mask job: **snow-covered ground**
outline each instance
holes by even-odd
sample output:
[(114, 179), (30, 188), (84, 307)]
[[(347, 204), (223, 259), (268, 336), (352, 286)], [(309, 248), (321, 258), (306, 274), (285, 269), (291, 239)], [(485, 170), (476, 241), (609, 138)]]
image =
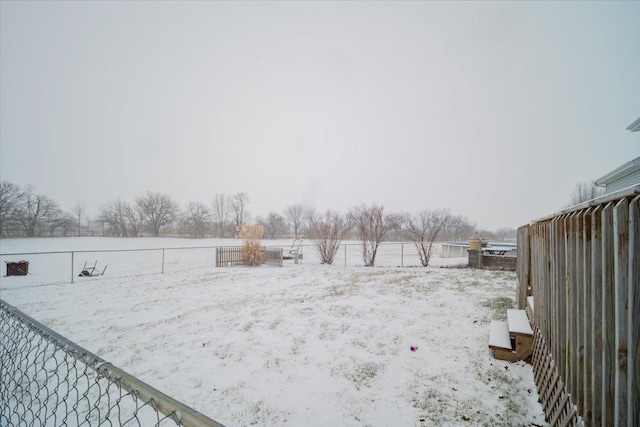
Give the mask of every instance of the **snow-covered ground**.
[[(506, 317), (506, 309), (514, 306), (515, 276), (510, 272), (428, 267), (397, 267), (392, 264), (371, 268), (341, 264), (339, 258), (334, 266), (320, 265), (307, 248), (304, 263), (285, 262), (285, 267), (217, 268), (210, 265), (194, 269), (176, 269), (158, 273), (113, 277), (109, 275), (43, 286), (21, 286), (0, 277), (0, 297), (75, 342), (166, 393), (226, 425), (358, 426), (523, 425), (544, 423), (529, 364), (494, 361), (487, 346), (490, 319)], [(34, 239), (41, 251), (67, 244), (57, 250), (78, 250), (84, 239)], [(113, 247), (151, 242), (158, 247), (182, 247), (164, 239), (106, 239)], [(1, 253), (33, 252), (28, 241), (1, 240)], [(463, 264), (465, 259), (445, 260), (435, 256), (432, 264)]]

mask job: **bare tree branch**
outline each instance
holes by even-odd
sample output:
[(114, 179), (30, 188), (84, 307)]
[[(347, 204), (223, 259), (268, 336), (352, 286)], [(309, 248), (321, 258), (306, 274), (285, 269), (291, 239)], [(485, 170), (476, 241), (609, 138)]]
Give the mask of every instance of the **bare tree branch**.
[(200, 238), (204, 238), (207, 231), (211, 223), (211, 213), (208, 207), (202, 203), (198, 202), (188, 202), (185, 212), (181, 216), (181, 224), (188, 232), (191, 237)]
[(236, 229), (237, 233), (241, 230), (241, 226), (248, 220), (248, 214), (246, 211), (246, 207), (249, 202), (249, 197), (247, 193), (240, 192), (232, 196), (231, 201), (231, 205), (234, 212), (234, 217)]
[(299, 204), (293, 204), (286, 208), (285, 213), (286, 216), (289, 221), (294, 232), (294, 238), (298, 240), (300, 230), (304, 222), (304, 214), (306, 210), (305, 207)]
[(340, 246), (345, 236), (350, 228), (349, 222), (338, 213), (330, 210), (327, 210), (323, 217), (310, 210), (307, 215), (307, 226), (309, 237), (313, 239), (321, 259), (321, 263), (331, 265)]
[(584, 181), (576, 183), (576, 184), (573, 190), (570, 195), (570, 201), (568, 207), (574, 206), (590, 200), (594, 199), (603, 195), (605, 191), (604, 188), (596, 186), (594, 182), (590, 182)]
[(397, 215), (384, 215), (384, 206), (379, 206), (375, 204), (368, 206), (362, 204), (351, 209), (348, 215), (349, 220), (356, 230), (362, 243), (362, 255), (365, 266), (375, 266), (375, 259), (379, 245), (385, 238), (388, 232), (393, 229), (398, 227), (399, 223)]
[(0, 237), (8, 237), (18, 234), (18, 230), (15, 229), (17, 217), (17, 209), (23, 201), (25, 195), (18, 185), (16, 185), (7, 181), (2, 181), (0, 184)]
[(213, 220), (216, 230), (216, 236), (222, 238), (226, 237), (226, 232), (229, 225), (229, 218), (230, 212), (232, 208), (230, 199), (221, 193), (217, 193), (214, 198), (213, 205)]
[(403, 222), (403, 232), (406, 237), (415, 244), (422, 266), (428, 266), (432, 252), (433, 244), (441, 231), (445, 229), (451, 220), (451, 216), (448, 210), (439, 210), (431, 211), (425, 210), (417, 213), (406, 215)]
[(169, 195), (158, 193), (148, 192), (143, 196), (136, 198), (136, 202), (140, 215), (144, 220), (151, 233), (154, 237), (160, 236), (163, 229), (174, 222), (177, 216), (178, 210), (178, 206)]
[(271, 211), (266, 218), (258, 217), (257, 220), (258, 224), (260, 224), (264, 230), (266, 234), (268, 239), (275, 239), (279, 235), (283, 234), (286, 230), (286, 222), (284, 217), (276, 212)]

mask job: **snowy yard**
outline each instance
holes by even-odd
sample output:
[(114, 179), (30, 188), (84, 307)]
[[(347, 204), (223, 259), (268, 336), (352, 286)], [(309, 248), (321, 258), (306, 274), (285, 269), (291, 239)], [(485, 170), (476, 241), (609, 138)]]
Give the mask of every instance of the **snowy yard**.
[[(72, 284), (2, 288), (0, 297), (68, 338), (177, 399), (228, 426), (245, 425), (371, 426), (510, 425), (544, 424), (544, 417), (537, 398), (530, 365), (494, 361), (487, 346), (490, 319), (502, 318), (515, 301), (515, 273), (443, 268), (328, 266), (306, 261), (302, 266), (286, 262), (284, 267), (237, 268), (201, 268), (196, 270), (132, 276), (84, 278)], [(448, 262), (435, 256), (434, 265)]]

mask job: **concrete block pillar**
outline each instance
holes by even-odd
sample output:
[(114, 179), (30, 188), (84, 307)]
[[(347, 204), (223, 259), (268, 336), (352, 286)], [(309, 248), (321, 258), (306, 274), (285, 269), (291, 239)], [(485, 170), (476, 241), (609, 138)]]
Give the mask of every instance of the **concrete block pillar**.
[(475, 268), (482, 269), (482, 243), (480, 238), (474, 238), (469, 238), (469, 268)]

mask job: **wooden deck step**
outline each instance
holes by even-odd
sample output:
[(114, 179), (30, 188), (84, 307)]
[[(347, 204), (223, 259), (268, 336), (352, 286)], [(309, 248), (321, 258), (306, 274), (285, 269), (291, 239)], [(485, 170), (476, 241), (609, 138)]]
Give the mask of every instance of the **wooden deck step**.
[(494, 348), (499, 348), (512, 350), (510, 336), (507, 322), (499, 321), (491, 321), (489, 340), (489, 347)]
[(532, 336), (533, 335), (533, 331), (529, 322), (529, 320), (525, 310), (521, 310), (509, 309), (507, 312), (507, 320), (509, 332), (513, 334)]
[(509, 309), (507, 312), (507, 321), (491, 321), (489, 340), (489, 347), (493, 352), (495, 358), (512, 362), (518, 361), (528, 357), (532, 354), (533, 332), (526, 311)]
[(508, 327), (508, 323), (501, 321), (492, 321), (490, 326), (489, 347), (493, 351), (494, 358), (507, 361), (513, 362), (517, 361), (517, 356), (516, 352), (512, 346), (512, 342)]

